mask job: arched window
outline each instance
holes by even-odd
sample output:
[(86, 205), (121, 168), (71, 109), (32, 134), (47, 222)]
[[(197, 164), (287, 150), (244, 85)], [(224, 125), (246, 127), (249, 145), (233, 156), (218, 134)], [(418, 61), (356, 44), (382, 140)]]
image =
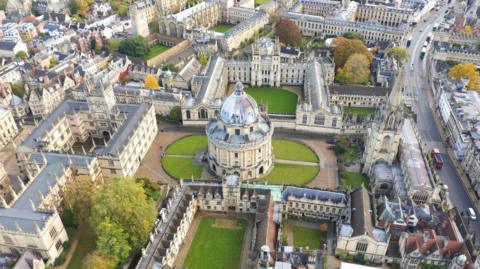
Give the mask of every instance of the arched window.
[(191, 119), (191, 113), (188, 109), (186, 112), (186, 117), (187, 119)]
[(302, 117), (302, 124), (307, 124), (308, 118), (308, 117), (305, 113)]
[(390, 135), (389, 137), (388, 135), (383, 138), (381, 147), (380, 152), (384, 153), (388, 152), (390, 148), (391, 140)]
[(261, 176), (264, 172), (264, 170), (263, 166), (259, 168), (259, 173)]
[(207, 119), (208, 117), (208, 112), (207, 110), (202, 108), (201, 110), (200, 108), (199, 114), (199, 118), (202, 119)]

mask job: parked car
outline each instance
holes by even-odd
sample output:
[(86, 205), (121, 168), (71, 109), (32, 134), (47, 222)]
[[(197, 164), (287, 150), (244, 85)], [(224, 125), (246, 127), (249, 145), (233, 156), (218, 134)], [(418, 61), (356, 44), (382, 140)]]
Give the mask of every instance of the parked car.
[(327, 139), (326, 142), (328, 144), (335, 144), (336, 143), (335, 139)]
[(475, 220), (477, 219), (476, 214), (473, 208), (468, 208), (467, 213), (469, 217), (471, 220)]
[(328, 144), (326, 148), (329, 150), (334, 150), (335, 149), (335, 145), (331, 144), (329, 144), (329, 146)]

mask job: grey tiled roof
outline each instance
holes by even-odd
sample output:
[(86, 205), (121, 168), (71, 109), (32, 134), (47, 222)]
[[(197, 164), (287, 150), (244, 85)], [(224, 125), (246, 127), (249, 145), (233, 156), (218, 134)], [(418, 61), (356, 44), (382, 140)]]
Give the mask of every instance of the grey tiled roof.
[(324, 190), (305, 188), (290, 186), (286, 186), (282, 194), (284, 200), (287, 200), (289, 196), (294, 196), (297, 198), (305, 197), (305, 198), (313, 200), (315, 199), (323, 201), (330, 201), (334, 203), (347, 203), (347, 198), (346, 194), (339, 192)]

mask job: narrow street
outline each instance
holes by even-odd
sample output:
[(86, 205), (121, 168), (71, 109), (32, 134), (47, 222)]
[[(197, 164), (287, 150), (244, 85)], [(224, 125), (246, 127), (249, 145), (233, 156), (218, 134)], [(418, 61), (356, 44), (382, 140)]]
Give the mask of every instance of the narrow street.
[[(413, 38), (411, 46), (409, 47), (410, 59), (408, 63), (404, 68), (406, 73), (404, 84), (407, 92), (411, 92), (416, 98), (414, 106), (414, 110), (417, 115), (417, 126), (420, 133), (423, 145), (428, 149), (435, 147), (440, 149), (443, 153), (444, 161), (444, 166), (438, 173), (442, 182), (448, 186), (451, 200), (461, 213), (471, 207), (474, 208), (473, 204), (469, 197), (468, 193), (461, 181), (460, 176), (450, 156), (446, 154), (447, 150), (442, 140), (439, 128), (436, 123), (434, 113), (433, 94), (430, 82), (428, 78), (429, 74), (427, 67), (427, 56), (422, 60), (419, 55), (428, 35), (432, 31), (433, 25), (437, 22), (441, 22), (449, 5), (444, 5), (439, 11), (433, 12), (426, 19), (426, 21), (414, 28), (411, 34)], [(470, 222), (470, 228), (476, 231), (476, 239), (480, 241), (480, 220)]]

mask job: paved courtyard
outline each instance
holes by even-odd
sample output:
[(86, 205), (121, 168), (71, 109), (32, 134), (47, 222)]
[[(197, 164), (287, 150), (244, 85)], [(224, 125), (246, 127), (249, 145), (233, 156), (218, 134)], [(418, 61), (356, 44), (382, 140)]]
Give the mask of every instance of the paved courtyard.
[[(177, 184), (177, 181), (168, 176), (163, 169), (161, 163), (161, 159), (167, 146), (182, 137), (194, 134), (203, 134), (203, 128), (195, 128), (179, 126), (169, 124), (159, 123), (159, 131), (145, 158), (136, 172), (135, 177), (145, 177), (156, 180), (161, 183)], [(311, 147), (319, 157), (320, 170), (318, 174), (312, 181), (307, 184), (308, 187), (335, 189), (338, 184), (337, 161), (335, 151), (327, 149), (327, 145), (322, 137), (313, 135), (288, 132), (276, 131), (273, 137), (293, 139), (301, 141)], [(203, 176), (209, 177), (205, 171)]]

